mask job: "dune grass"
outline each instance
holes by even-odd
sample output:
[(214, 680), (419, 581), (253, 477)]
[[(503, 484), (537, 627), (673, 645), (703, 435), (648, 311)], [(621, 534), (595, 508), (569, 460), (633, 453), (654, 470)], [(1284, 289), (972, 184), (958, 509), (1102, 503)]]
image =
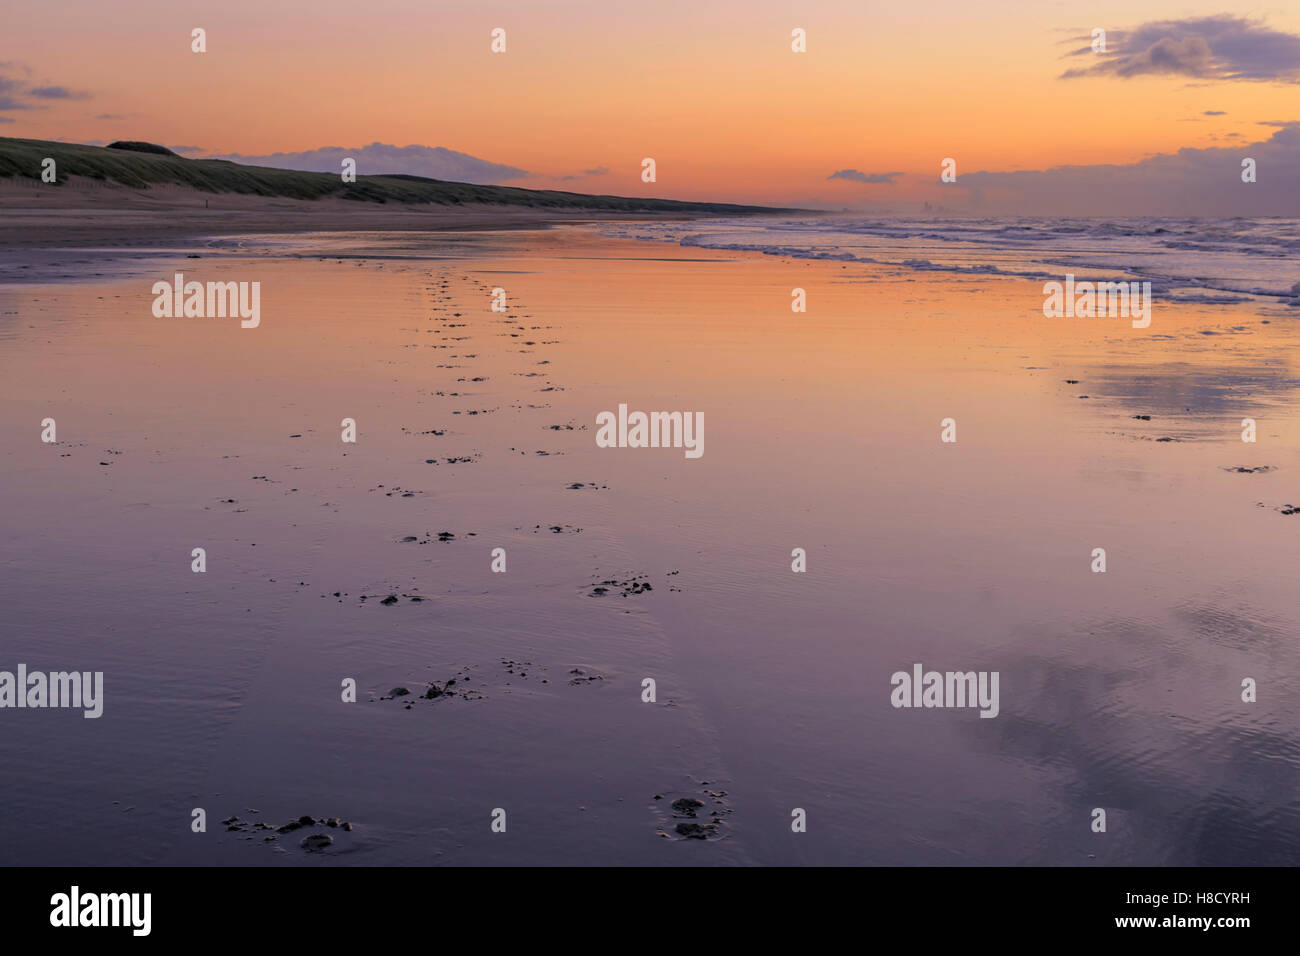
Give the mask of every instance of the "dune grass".
[(450, 182), (409, 175), (359, 175), (354, 183), (343, 183), (339, 174), (306, 172), (243, 165), (223, 160), (187, 159), (144, 143), (122, 143), (123, 149), (0, 137), (0, 177), (40, 179), (43, 159), (54, 158), (59, 184), (74, 176), (144, 189), (158, 185), (178, 185), (209, 193), (233, 193), (307, 200), (335, 197), (363, 202), (460, 206), (494, 204), (542, 208), (585, 209), (632, 212), (647, 211), (739, 215), (798, 211), (768, 207), (598, 195)]

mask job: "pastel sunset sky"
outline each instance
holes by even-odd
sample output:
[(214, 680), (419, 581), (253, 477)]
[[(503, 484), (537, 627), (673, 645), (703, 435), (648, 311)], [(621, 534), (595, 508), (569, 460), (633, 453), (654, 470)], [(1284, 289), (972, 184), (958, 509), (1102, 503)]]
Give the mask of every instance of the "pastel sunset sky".
[[(1300, 128), (1285, 126), (1300, 117), (1300, 4), (1268, 4), (1241, 15), (1218, 3), (1155, 0), (1089, 3), (944, 0), (908, 4), (865, 0), (619, 3), (434, 0), (132, 0), (3, 0), (4, 43), (0, 51), (0, 135), (100, 143), (127, 138), (193, 148), (186, 154), (260, 156), (380, 143), (442, 147), (513, 168), (508, 184), (601, 193), (840, 207), (946, 200), (938, 175), (941, 159), (955, 157), (959, 174), (1004, 174), (1066, 166), (1129, 165), (1191, 147), (1208, 159), (1271, 139), (1287, 162), (1300, 156)], [(489, 47), (493, 27), (507, 30), (507, 53), (493, 54)], [(1095, 26), (1107, 30), (1108, 53), (1088, 50)], [(640, 182), (642, 157), (656, 159), (658, 182)], [(190, 52), (192, 28), (207, 30), (207, 53)], [(807, 53), (791, 52), (791, 30), (807, 31)]]

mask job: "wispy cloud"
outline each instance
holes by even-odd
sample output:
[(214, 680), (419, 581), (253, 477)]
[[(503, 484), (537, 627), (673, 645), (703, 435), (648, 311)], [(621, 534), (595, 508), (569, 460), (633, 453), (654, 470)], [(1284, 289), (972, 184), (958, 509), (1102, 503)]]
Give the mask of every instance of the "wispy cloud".
[[(91, 98), (89, 93), (71, 90), (64, 86), (48, 84), (34, 85), (29, 81), (33, 71), (24, 64), (13, 61), (0, 62), (0, 111), (47, 109), (52, 101), (81, 100)], [(13, 122), (12, 118), (4, 118), (4, 122)]]
[(855, 169), (846, 168), (837, 171), (828, 176), (828, 180), (842, 179), (867, 184), (883, 184), (894, 185), (895, 178), (901, 176), (903, 172), (872, 173), (868, 174)]
[(1300, 36), (1272, 29), (1259, 20), (1223, 14), (1217, 16), (1148, 22), (1130, 30), (1107, 32), (1107, 53), (1093, 52), (1090, 37), (1079, 36), (1071, 39), (1088, 44), (1072, 51), (1066, 56), (1096, 59), (1091, 65), (1066, 70), (1062, 79), (1103, 76), (1126, 78), (1153, 75), (1171, 75), (1207, 80), (1234, 81), (1264, 81), (1300, 83)]
[(28, 89), (27, 93), (31, 96), (40, 99), (67, 100), (78, 100), (90, 98), (88, 93), (70, 90), (62, 86), (42, 86)]
[[(604, 176), (609, 174), (611, 170), (608, 167), (602, 166), (584, 170), (579, 174), (569, 174), (550, 177), (548, 178), (556, 182), (570, 182), (589, 177)], [(544, 179), (547, 177), (540, 177)]]

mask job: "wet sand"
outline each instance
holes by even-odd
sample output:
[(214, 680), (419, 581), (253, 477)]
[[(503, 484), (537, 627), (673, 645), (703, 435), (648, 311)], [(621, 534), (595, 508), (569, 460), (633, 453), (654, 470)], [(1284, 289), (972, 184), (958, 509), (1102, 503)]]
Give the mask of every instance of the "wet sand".
[[(1299, 517), (1293, 318), (1238, 308), (1161, 309), (1147, 331), (1113, 319), (1044, 320), (1040, 284), (602, 239), (597, 225), (500, 232), (344, 233), (179, 240), (131, 262), (73, 251), (29, 282), (0, 284), (0, 484), (8, 504), (1, 595), (6, 613), (3, 668), (104, 670), (104, 717), (54, 710), (5, 711), (0, 824), (8, 863), (356, 864), (1292, 864), (1300, 862), (1300, 814), (1291, 795), (1300, 760), (1293, 573)], [(920, 660), (928, 669), (1000, 671), (1000, 715), (890, 707), (890, 675)], [(150, 286), (178, 271), (194, 279), (262, 282), (261, 326), (242, 330), (237, 319), (154, 319)], [(629, 407), (704, 412), (707, 450), (596, 448), (596, 413)], [(304, 815), (353, 825), (278, 829)], [(1259, 419), (1258, 443), (1240, 442), (1244, 416)], [(1241, 678), (1259, 681), (1259, 702), (1240, 702)], [(1107, 808), (1108, 833), (1090, 833), (1092, 808)], [(808, 313), (790, 313), (794, 286), (808, 290)], [(943, 418), (957, 419), (957, 444), (938, 441)], [(791, 573), (791, 549), (807, 549), (808, 573)], [(59, 443), (40, 443), (45, 417), (57, 419)], [(207, 549), (207, 573), (190, 572), (193, 547)], [(1095, 547), (1107, 548), (1107, 574), (1089, 571)], [(490, 312), (493, 288), (507, 289), (508, 312)], [(345, 417), (358, 422), (357, 444), (339, 441)], [(792, 809), (807, 810), (808, 832), (791, 833)], [(193, 808), (206, 809), (208, 832), (190, 832)], [(492, 549), (506, 549), (507, 573), (491, 572)], [(334, 838), (323, 850), (300, 845), (317, 831)], [(356, 679), (357, 702), (340, 701), (343, 679)], [(507, 832), (491, 832), (494, 809), (507, 811)], [(644, 678), (656, 680), (657, 702), (641, 701)]]

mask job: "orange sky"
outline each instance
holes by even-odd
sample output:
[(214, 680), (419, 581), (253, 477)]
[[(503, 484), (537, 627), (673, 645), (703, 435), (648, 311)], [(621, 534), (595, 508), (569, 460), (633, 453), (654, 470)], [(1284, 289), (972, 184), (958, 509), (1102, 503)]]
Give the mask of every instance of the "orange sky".
[[(1215, 146), (1235, 130), (1249, 143), (1269, 135), (1258, 121), (1300, 119), (1295, 85), (1257, 82), (1194, 82), (1174, 76), (1061, 80), (1068, 37), (1133, 27), (1144, 21), (1232, 12), (1221, 6), (1154, 0), (1132, 3), (934, 2), (674, 2), (599, 4), (585, 2), (380, 0), (227, 0), (213, 1), (4, 0), (5, 52), (0, 56), (38, 82), (90, 95), (9, 113), (2, 135), (103, 142), (123, 138), (249, 154), (384, 142), (446, 147), (539, 174), (511, 184), (556, 187), (558, 177), (605, 165), (612, 172), (562, 185), (580, 191), (760, 202), (842, 204), (934, 196), (940, 159), (956, 157), (959, 171), (1032, 169), (1064, 164), (1124, 163), (1187, 146)], [(1273, 30), (1300, 34), (1300, 5), (1252, 10)], [(907, 174), (894, 186), (826, 180), (842, 168)], [(199, 25), (208, 33), (208, 53), (190, 53), (190, 30)], [(497, 26), (507, 30), (507, 53), (491, 54), (488, 33)], [(658, 183), (640, 182), (640, 160), (648, 155), (658, 162)], [(808, 31), (808, 53), (791, 53), (790, 30)]]

